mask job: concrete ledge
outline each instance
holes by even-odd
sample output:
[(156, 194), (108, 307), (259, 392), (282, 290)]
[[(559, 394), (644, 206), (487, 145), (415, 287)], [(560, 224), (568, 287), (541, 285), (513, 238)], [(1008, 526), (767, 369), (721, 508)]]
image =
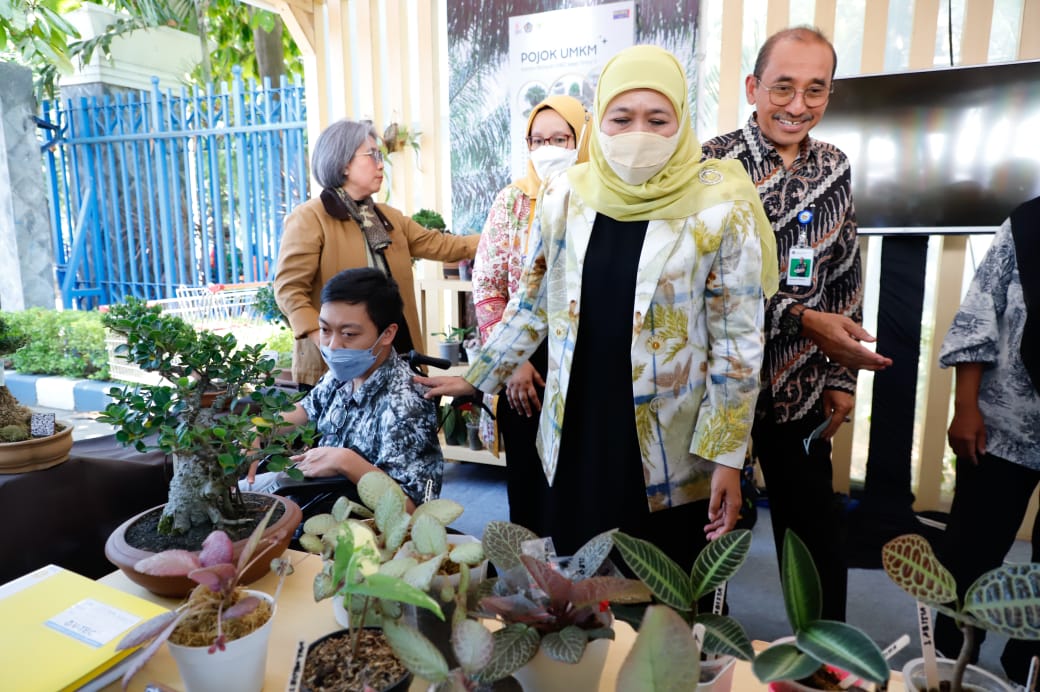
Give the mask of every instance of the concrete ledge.
[(85, 412), (103, 410), (112, 400), (107, 394), (109, 388), (123, 386), (115, 382), (87, 380), (53, 376), (25, 375), (12, 371), (4, 371), (5, 383), (11, 392), (24, 406), (38, 406), (63, 410)]

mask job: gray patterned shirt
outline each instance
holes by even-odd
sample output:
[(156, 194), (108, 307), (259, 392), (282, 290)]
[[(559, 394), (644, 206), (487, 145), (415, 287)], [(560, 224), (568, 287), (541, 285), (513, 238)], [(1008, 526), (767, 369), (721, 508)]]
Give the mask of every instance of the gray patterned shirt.
[(396, 480), (408, 496), (417, 504), (439, 496), (443, 477), (443, 458), (437, 435), (438, 421), (436, 406), (432, 401), (423, 398), (424, 388), (412, 381), (413, 374), (404, 361), (394, 352), (356, 391), (352, 382), (339, 382), (329, 370), (300, 402), (321, 435), (320, 446), (336, 446), (351, 449)]
[(942, 344), (939, 361), (941, 368), (964, 363), (981, 363), (985, 365), (978, 398), (987, 433), (986, 452), (998, 457), (1040, 471), (1040, 398), (1021, 360), (1020, 348), (1026, 312), (1009, 218), (1000, 227), (989, 250), (979, 266), (967, 293)]

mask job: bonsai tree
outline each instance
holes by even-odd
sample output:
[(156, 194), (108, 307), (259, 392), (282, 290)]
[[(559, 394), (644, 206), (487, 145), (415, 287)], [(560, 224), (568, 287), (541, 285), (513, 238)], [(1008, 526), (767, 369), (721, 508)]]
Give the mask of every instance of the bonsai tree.
[[(123, 689), (167, 640), (190, 647), (208, 645), (210, 654), (224, 651), (228, 642), (243, 637), (264, 625), (273, 614), (272, 604), (246, 593), (240, 585), (240, 578), (258, 557), (253, 556), (264, 540), (262, 535), (275, 509), (273, 505), (254, 530), (238, 559), (234, 561), (232, 539), (222, 531), (215, 531), (208, 536), (200, 553), (180, 549), (164, 551), (138, 562), (135, 568), (144, 573), (160, 576), (187, 576), (198, 584), (185, 603), (175, 609), (159, 615), (137, 626), (125, 635), (115, 649), (122, 650), (148, 644), (142, 654), (123, 675)], [(271, 567), (280, 577), (274, 600), (278, 598), (284, 578), (294, 570), (284, 557), (272, 561)]]
[[(952, 575), (939, 561), (927, 540), (917, 534), (907, 534), (891, 540), (882, 547), (883, 567), (890, 578), (917, 601), (953, 618), (964, 634), (962, 647), (955, 662), (952, 684), (952, 692), (960, 692), (973, 647), (976, 628), (999, 633), (1012, 638), (1032, 640), (1040, 639), (1040, 627), (1034, 615), (1040, 606), (1040, 563), (1005, 564), (980, 576), (967, 590), (963, 602), (959, 601), (957, 586)], [(929, 689), (940, 681), (928, 680)]]
[[(669, 689), (692, 689), (698, 685), (701, 653), (736, 657), (750, 661), (755, 655), (749, 639), (741, 624), (729, 616), (698, 612), (698, 600), (725, 584), (746, 560), (751, 542), (751, 531), (738, 529), (712, 541), (699, 553), (689, 574), (657, 547), (646, 541), (617, 531), (613, 536), (614, 544), (630, 569), (643, 581), (661, 605), (647, 608), (632, 651), (622, 667), (619, 689), (646, 690)], [(698, 624), (704, 628), (703, 645), (694, 642), (692, 627)], [(693, 683), (684, 688), (682, 681)]]
[(879, 685), (889, 679), (889, 668), (879, 647), (861, 630), (847, 623), (821, 619), (822, 601), (819, 577), (811, 556), (803, 542), (790, 529), (785, 534), (781, 563), (782, 588), (786, 613), (794, 634), (794, 642), (774, 644), (757, 655), (752, 664), (753, 673), (764, 683), (782, 680), (800, 680), (817, 675), (833, 674), (826, 667), (833, 667)]
[[(281, 470), (289, 465), (288, 456), (293, 438), (281, 432), (284, 412), (292, 410), (297, 396), (274, 388), (274, 363), (262, 356), (263, 345), (240, 346), (232, 334), (221, 335), (194, 328), (183, 320), (133, 298), (113, 306), (103, 320), (108, 328), (126, 337), (126, 343), (116, 351), (146, 371), (158, 372), (168, 384), (110, 389), (112, 401), (98, 419), (117, 427), (116, 440), (141, 450), (158, 449), (173, 455), (174, 472), (158, 532), (177, 535), (198, 526), (226, 529), (249, 522), (237, 483), (253, 461), (267, 459), (269, 470)], [(309, 444), (313, 434), (305, 428), (301, 439)], [(294, 478), (303, 479), (297, 469), (285, 469)]]

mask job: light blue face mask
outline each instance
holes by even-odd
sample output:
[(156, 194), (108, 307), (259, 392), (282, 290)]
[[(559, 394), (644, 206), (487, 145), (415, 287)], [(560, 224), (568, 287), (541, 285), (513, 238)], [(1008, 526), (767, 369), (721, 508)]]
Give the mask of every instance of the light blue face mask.
[(343, 382), (351, 381), (367, 372), (376, 361), (378, 352), (373, 352), (377, 345), (383, 333), (380, 333), (372, 347), (365, 349), (344, 348), (334, 349), (321, 345), (320, 350), (325, 361), (336, 380)]

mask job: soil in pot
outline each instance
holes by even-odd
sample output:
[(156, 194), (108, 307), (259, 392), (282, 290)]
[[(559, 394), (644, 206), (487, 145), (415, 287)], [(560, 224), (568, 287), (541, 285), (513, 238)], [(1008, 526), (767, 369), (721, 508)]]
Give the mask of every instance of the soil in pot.
[(412, 676), (396, 657), (379, 629), (363, 629), (360, 633), (358, 661), (351, 658), (351, 633), (346, 630), (335, 632), (316, 641), (309, 647), (303, 672), (301, 689), (311, 692), (362, 692), (366, 686), (385, 692), (407, 690)]
[[(199, 550), (206, 537), (215, 529), (211, 526), (193, 526), (188, 532), (178, 535), (163, 535), (158, 533), (158, 523), (162, 515), (163, 505), (150, 510), (128, 527), (125, 534), (127, 543), (133, 547), (152, 552), (159, 552), (169, 549)], [(227, 527), (223, 529), (233, 541), (241, 540), (249, 537), (270, 506), (270, 500), (262, 495), (244, 493), (243, 497), (246, 507), (243, 516), (251, 520), (238, 526)], [(270, 522), (271, 526), (284, 514), (284, 507), (280, 506), (275, 510)]]

